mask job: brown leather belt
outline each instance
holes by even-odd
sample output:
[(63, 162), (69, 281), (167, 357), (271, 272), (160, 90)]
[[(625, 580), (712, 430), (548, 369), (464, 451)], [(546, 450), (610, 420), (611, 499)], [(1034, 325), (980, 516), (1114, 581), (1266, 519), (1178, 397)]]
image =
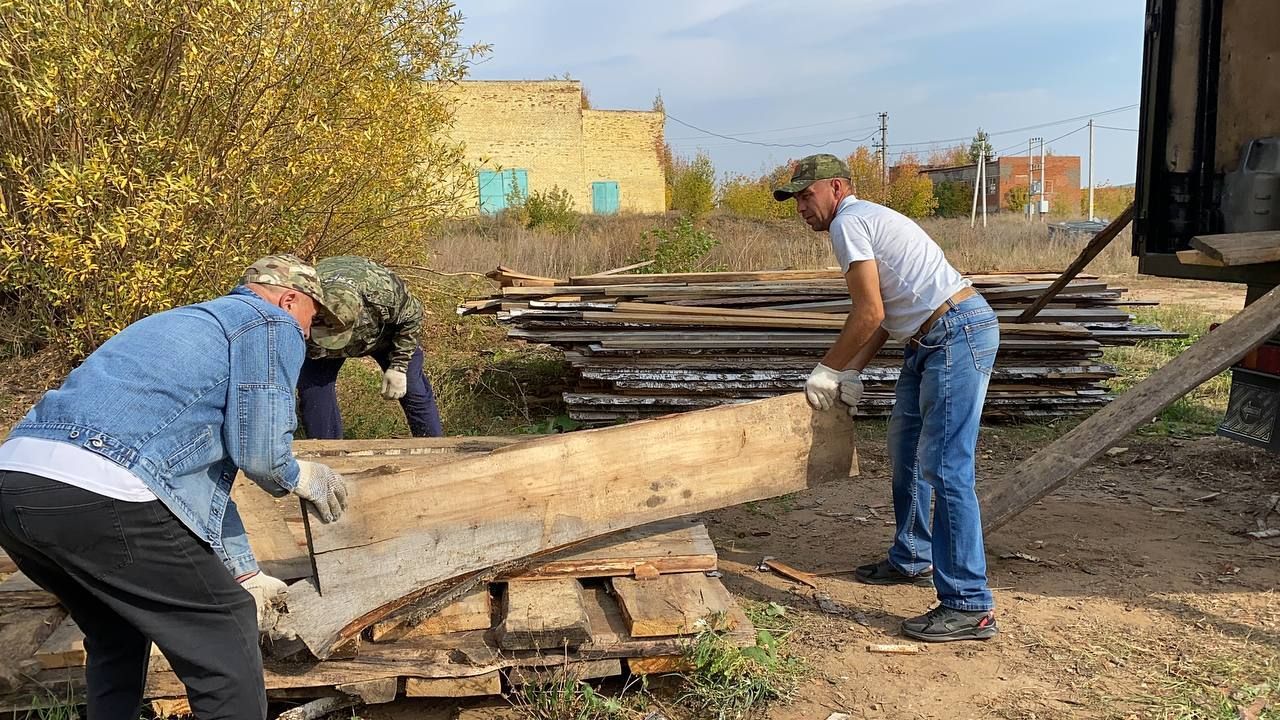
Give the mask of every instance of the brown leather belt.
[(917, 342), (927, 334), (934, 323), (948, 311), (967, 299), (977, 296), (979, 294), (970, 286), (966, 286), (954, 294), (932, 312), (929, 318), (922, 324), (919, 330), (910, 340)]

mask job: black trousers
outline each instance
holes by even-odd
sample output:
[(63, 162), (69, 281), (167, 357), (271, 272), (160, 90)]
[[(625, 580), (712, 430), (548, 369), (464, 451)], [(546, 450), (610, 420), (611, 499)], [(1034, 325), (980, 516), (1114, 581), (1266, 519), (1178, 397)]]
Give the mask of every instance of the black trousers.
[(0, 470), (0, 544), (29, 579), (58, 597), (85, 635), (88, 720), (136, 720), (139, 716), (148, 668), (149, 642), (155, 642), (186, 687), (193, 714), (201, 720), (266, 718), (266, 702), (255, 606), (252, 597), (242, 589), (209, 546), (200, 540), (159, 501), (139, 503), (119, 501), (37, 475)]

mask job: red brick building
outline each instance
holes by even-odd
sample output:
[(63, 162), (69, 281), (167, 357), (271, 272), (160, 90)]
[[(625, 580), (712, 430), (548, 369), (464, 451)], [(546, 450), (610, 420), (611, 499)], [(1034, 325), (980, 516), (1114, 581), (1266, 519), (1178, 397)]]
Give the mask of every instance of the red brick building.
[[(1048, 200), (1052, 214), (1071, 216), (1081, 216), (1080, 156), (1046, 156), (1044, 174), (1044, 199)], [(1013, 187), (1028, 189), (1028, 175), (1031, 160), (1026, 156), (1004, 156), (988, 162), (986, 172), (987, 212), (1007, 211), (1007, 195)], [(958, 182), (968, 186), (970, 198), (977, 170), (977, 163), (948, 167), (921, 167), (918, 172), (929, 177), (936, 185), (943, 182)], [(1039, 157), (1035, 157), (1036, 169), (1034, 179), (1038, 185), (1040, 180)]]

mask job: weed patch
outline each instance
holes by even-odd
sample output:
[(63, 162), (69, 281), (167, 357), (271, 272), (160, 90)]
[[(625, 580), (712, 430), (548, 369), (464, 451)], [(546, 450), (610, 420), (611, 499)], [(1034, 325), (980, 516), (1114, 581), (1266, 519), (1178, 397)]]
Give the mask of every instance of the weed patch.
[(683, 675), (686, 685), (678, 700), (703, 717), (714, 717), (720, 720), (732, 720), (743, 717), (769, 703), (789, 699), (796, 690), (804, 670), (803, 660), (788, 654), (783, 647), (790, 633), (788, 609), (776, 603), (748, 606), (748, 614), (757, 630), (755, 645), (743, 648), (737, 647), (721, 634), (706, 628), (701, 630), (685, 651), (685, 659), (693, 669)]

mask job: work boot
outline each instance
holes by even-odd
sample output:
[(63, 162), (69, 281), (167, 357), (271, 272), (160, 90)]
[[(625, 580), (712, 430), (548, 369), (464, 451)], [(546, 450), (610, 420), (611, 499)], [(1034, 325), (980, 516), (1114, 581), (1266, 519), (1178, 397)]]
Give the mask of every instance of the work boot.
[(880, 585), (889, 585), (902, 584), (923, 587), (934, 587), (932, 567), (917, 575), (908, 575), (900, 571), (886, 559), (879, 562), (860, 566), (855, 569), (855, 578), (859, 581), (867, 584)]
[(962, 640), (985, 640), (994, 637), (998, 631), (993, 611), (968, 611), (958, 610), (939, 605), (926, 613), (903, 621), (900, 628), (904, 634), (915, 639), (928, 642), (942, 642)]

